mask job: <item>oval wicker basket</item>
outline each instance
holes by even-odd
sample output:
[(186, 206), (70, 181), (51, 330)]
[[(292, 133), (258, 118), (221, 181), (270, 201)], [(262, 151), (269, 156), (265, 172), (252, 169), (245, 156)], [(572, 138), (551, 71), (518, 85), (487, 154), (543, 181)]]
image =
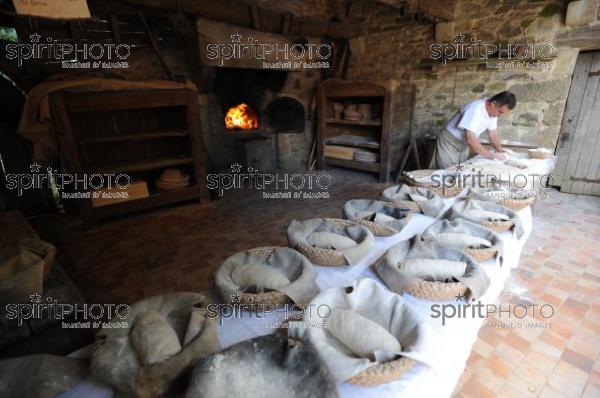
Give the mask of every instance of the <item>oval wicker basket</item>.
[(438, 300), (443, 301), (454, 299), (460, 295), (465, 296), (468, 290), (468, 286), (462, 282), (453, 282), (447, 283), (443, 282), (418, 280), (410, 284), (404, 291), (416, 297), (434, 301)]
[(406, 178), (406, 183), (411, 186), (419, 187), (428, 189), (442, 197), (448, 198), (449, 197), (453, 197), (461, 193), (464, 188), (460, 187), (448, 187), (442, 186), (438, 187), (434, 187), (432, 183), (427, 183), (419, 182), (415, 179), (421, 178), (428, 177), (437, 171), (432, 169), (424, 169), (420, 170), (415, 170), (404, 174)]
[(374, 365), (349, 379), (346, 382), (350, 384), (365, 386), (373, 386), (390, 382), (398, 379), (401, 375), (412, 367), (416, 362), (415, 360), (405, 357), (399, 357), (399, 358), (391, 361)]
[[(306, 257), (311, 263), (324, 266), (340, 266), (349, 265), (343, 253), (336, 250), (330, 249), (317, 248), (306, 244), (297, 244), (296, 249)], [(325, 218), (326, 221), (341, 227), (346, 227), (354, 225), (363, 225), (354, 221), (332, 218)]]
[(480, 225), (484, 227), (500, 233), (505, 232), (511, 229), (514, 225), (515, 224), (511, 221), (484, 221), (480, 223), (482, 224)]
[[(286, 304), (291, 303), (291, 299), (283, 293), (274, 289), (273, 291), (258, 293), (252, 293), (241, 291), (237, 292), (240, 304), (248, 304), (250, 309), (257, 310), (259, 305), (263, 305), (261, 306), (270, 305), (277, 307)], [(247, 253), (257, 256), (262, 256), (267, 257), (273, 253), (278, 247), (259, 247), (247, 250)]]
[(541, 151), (538, 149), (529, 149), (528, 152), (529, 157), (535, 159), (545, 159), (551, 156), (552, 154), (551, 152)]
[(372, 221), (364, 220), (357, 220), (356, 222), (361, 225), (363, 225), (367, 228), (372, 232), (374, 236), (379, 237), (388, 237), (394, 235), (399, 232), (395, 230)]
[(501, 206), (508, 208), (512, 210), (517, 211), (521, 210), (529, 206), (534, 204), (535, 200), (535, 196), (529, 196), (531, 197), (521, 199), (515, 198), (509, 198), (498, 200), (496, 203)]
[(498, 251), (496, 247), (493, 246), (488, 248), (482, 248), (478, 249), (470, 248), (465, 249), (465, 253), (471, 257), (477, 262), (482, 262), (494, 257)]
[(401, 209), (405, 209), (415, 213), (422, 213), (422, 209), (419, 203), (413, 201), (405, 200), (399, 200), (397, 201), (392, 201), (394, 202), (386, 201), (385, 202), (387, 205), (396, 207)]

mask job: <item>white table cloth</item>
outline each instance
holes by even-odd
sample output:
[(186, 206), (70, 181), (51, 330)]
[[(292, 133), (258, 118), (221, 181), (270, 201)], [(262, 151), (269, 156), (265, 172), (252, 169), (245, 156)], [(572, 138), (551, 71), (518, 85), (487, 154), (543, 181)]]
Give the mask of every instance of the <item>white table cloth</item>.
[[(375, 387), (362, 387), (340, 382), (339, 389), (342, 398), (351, 398), (450, 397), (463, 370), (484, 319), (471, 317), (446, 319), (444, 327), (441, 318), (432, 318), (431, 305), (445, 303), (420, 300), (405, 293), (404, 298), (432, 329), (430, 351), (432, 367), (420, 364), (415, 366), (396, 381)], [(371, 265), (393, 245), (421, 233), (436, 220), (423, 215), (415, 215), (405, 228), (398, 234), (392, 237), (376, 238), (376, 243), (366, 258), (357, 265), (350, 267), (316, 267), (318, 275), (317, 282), (321, 290), (349, 285), (358, 278), (367, 277), (382, 283)], [(492, 282), (481, 299), (482, 304), (495, 304), (512, 269), (518, 266), (521, 251), (532, 230), (532, 213), (529, 207), (518, 212), (522, 220), (525, 234), (518, 240), (511, 231), (499, 234), (504, 243), (503, 253), (504, 261), (502, 265), (494, 258), (480, 264)], [(223, 348), (244, 340), (274, 332), (276, 326), (288, 316), (285, 311), (275, 311), (259, 319), (255, 314), (244, 312), (240, 318), (223, 319), (218, 329), (219, 340)], [(112, 389), (92, 376), (61, 396), (65, 398), (83, 396), (97, 398), (113, 397)], [(444, 199), (446, 209), (462, 198), (462, 194), (454, 198)], [(460, 304), (452, 301), (445, 304)]]

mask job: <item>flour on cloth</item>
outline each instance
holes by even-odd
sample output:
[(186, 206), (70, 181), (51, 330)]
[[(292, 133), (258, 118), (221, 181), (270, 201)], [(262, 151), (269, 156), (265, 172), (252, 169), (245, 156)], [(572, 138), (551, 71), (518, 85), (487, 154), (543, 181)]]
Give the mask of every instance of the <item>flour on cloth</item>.
[(337, 233), (322, 231), (315, 231), (308, 235), (307, 241), (311, 246), (319, 248), (338, 250), (339, 249), (345, 249), (353, 247), (357, 245), (355, 241), (349, 237)]
[(305, 398), (325, 397), (338, 398), (339, 396), (333, 376), (310, 343), (305, 343), (275, 334), (271, 334), (243, 341), (215, 354), (199, 359), (194, 368), (185, 396), (187, 398), (230, 398), (237, 397), (278, 398), (282, 397)]

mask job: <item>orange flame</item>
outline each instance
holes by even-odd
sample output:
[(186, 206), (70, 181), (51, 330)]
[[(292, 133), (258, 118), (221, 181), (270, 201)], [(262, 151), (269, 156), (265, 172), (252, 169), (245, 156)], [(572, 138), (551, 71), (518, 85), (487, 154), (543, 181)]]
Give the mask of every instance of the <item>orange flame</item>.
[(244, 102), (229, 109), (225, 117), (225, 123), (227, 129), (254, 129), (258, 128), (258, 118), (255, 112)]

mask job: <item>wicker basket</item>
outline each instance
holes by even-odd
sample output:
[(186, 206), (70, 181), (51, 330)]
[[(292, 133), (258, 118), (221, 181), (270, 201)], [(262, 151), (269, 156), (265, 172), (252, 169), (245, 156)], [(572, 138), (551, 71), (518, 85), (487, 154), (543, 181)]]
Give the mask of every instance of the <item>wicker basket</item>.
[(480, 223), (482, 224), (480, 225), (484, 227), (500, 233), (505, 232), (511, 229), (514, 225), (515, 224), (511, 221), (484, 221)]
[[(349, 265), (343, 253), (336, 250), (330, 249), (317, 248), (306, 244), (297, 244), (296, 249), (306, 257), (311, 263), (324, 266), (340, 266)], [(333, 218), (323, 218), (328, 222), (341, 227), (346, 227), (356, 225), (361, 225), (360, 223), (348, 220)]]
[(328, 266), (343, 266), (348, 264), (344, 255), (340, 252), (335, 250), (318, 248), (313, 247), (309, 245), (303, 244), (297, 244), (296, 249), (306, 257), (311, 263), (319, 265)]
[(405, 172), (404, 175), (406, 179), (406, 180), (409, 185), (414, 185), (409, 183), (409, 182), (411, 182), (415, 184), (417, 183), (416, 179), (428, 177), (435, 173), (438, 170), (432, 169), (420, 169), (418, 170), (414, 170), (409, 172)]
[(470, 248), (465, 249), (465, 253), (471, 257), (477, 262), (482, 262), (494, 257), (498, 252), (497, 248), (492, 246), (488, 248), (482, 248), (478, 249)]
[(349, 379), (346, 382), (351, 384), (365, 386), (373, 386), (391, 382), (398, 379), (401, 375), (412, 367), (416, 362), (415, 360), (405, 357), (400, 357), (400, 358), (387, 362), (374, 365)]
[[(259, 308), (258, 305), (266, 306), (271, 305), (275, 307), (290, 303), (291, 299), (283, 293), (279, 291), (275, 290), (261, 293), (252, 293), (241, 291), (237, 292), (240, 304), (248, 304), (250, 309), (255, 310)], [(247, 250), (248, 254), (267, 257), (271, 255), (278, 247), (260, 247)]]
[(521, 199), (513, 198), (509, 198), (498, 200), (496, 203), (501, 206), (508, 208), (512, 210), (517, 211), (521, 210), (531, 205), (535, 202), (535, 196), (529, 196), (531, 197)]
[(434, 282), (419, 280), (409, 285), (404, 291), (416, 297), (435, 301), (439, 300), (441, 301), (452, 300), (459, 296), (465, 296), (468, 289), (468, 286), (462, 282), (453, 282), (447, 283), (434, 281)]
[(397, 201), (391, 202), (385, 201), (385, 204), (391, 206), (396, 207), (401, 209), (405, 209), (411, 212), (418, 213), (422, 213), (422, 211), (421, 206), (417, 202), (406, 200), (399, 200)]
[(372, 232), (374, 236), (379, 237), (388, 237), (394, 235), (399, 232), (395, 230), (372, 221), (364, 220), (357, 220), (356, 222), (361, 225), (365, 226), (367, 228)]

